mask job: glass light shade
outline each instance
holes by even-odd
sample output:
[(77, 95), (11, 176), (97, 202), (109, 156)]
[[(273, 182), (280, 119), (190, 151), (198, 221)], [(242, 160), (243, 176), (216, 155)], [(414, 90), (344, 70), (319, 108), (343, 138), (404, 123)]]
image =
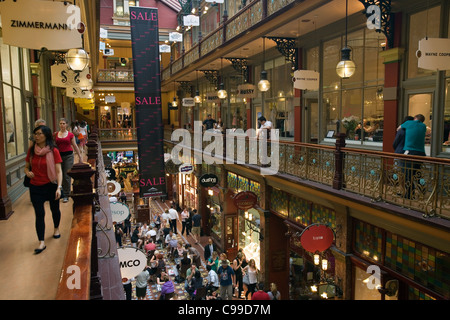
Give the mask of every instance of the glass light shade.
[(220, 90), (218, 92), (218, 98), (221, 99), (225, 99), (227, 96), (227, 92), (224, 88), (223, 82), (220, 86)]
[(315, 265), (319, 265), (320, 261), (320, 255), (316, 254), (314, 254), (314, 263)]
[(197, 89), (196, 94), (196, 96), (194, 98), (194, 102), (197, 103), (201, 103), (202, 101), (202, 99), (200, 95), (199, 96), (199, 92)]
[(175, 96), (172, 103), (173, 108), (174, 107), (177, 107), (178, 106)]
[(213, 196), (214, 193), (213, 190), (208, 190), (208, 195)]
[(341, 61), (337, 64), (336, 71), (339, 77), (343, 79), (347, 79), (351, 77), (355, 72), (356, 70), (356, 66), (355, 64), (350, 58), (351, 49), (347, 47), (344, 47), (341, 51), (342, 56)]
[(328, 261), (325, 259), (323, 259), (322, 262), (322, 270), (326, 271), (328, 266)]
[(258, 83), (258, 89), (263, 92), (265, 92), (269, 90), (270, 88), (270, 83), (267, 79), (267, 73), (266, 71), (262, 71), (261, 74), (261, 79)]
[(65, 58), (65, 60), (67, 65), (71, 70), (80, 72), (82, 71), (88, 66), (89, 62), (89, 56), (85, 50), (81, 49), (71, 49), (66, 53)]
[(336, 68), (336, 71), (340, 78), (341, 77), (343, 79), (347, 79), (351, 77), (355, 72), (356, 71), (356, 67), (355, 63), (351, 60), (343, 60), (339, 62)]

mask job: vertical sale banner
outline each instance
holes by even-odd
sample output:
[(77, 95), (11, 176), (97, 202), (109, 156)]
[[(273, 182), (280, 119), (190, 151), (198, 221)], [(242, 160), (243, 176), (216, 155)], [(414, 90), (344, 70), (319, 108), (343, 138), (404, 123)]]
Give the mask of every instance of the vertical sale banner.
[(164, 126), (162, 120), (160, 64), (159, 53), (158, 10), (154, 8), (130, 7), (130, 18), (132, 49), (135, 95), (136, 124), (137, 130), (139, 165), (139, 184), (141, 197), (156, 197), (166, 194), (166, 189), (163, 144), (163, 132)]

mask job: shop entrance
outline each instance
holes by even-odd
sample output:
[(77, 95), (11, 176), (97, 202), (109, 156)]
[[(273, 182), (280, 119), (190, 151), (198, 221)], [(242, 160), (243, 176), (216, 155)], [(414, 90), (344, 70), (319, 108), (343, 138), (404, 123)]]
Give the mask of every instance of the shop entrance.
[(225, 219), (225, 241), (224, 246), (225, 246), (224, 250), (226, 253), (229, 260), (232, 261), (235, 257), (238, 251), (238, 221), (237, 216), (233, 215), (234, 216), (227, 216)]
[(317, 99), (307, 99), (305, 105), (305, 109), (304, 113), (305, 117), (305, 121), (303, 122), (304, 126), (304, 135), (306, 143), (319, 143), (319, 105)]

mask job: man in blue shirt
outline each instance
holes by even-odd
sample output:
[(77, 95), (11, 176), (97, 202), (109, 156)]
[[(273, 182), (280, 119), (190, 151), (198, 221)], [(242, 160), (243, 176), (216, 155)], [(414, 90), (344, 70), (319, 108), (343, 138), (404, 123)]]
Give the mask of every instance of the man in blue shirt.
[(424, 124), (425, 118), (422, 114), (419, 114), (414, 117), (414, 120), (410, 120), (403, 123), (400, 127), (406, 130), (405, 135), (405, 142), (403, 150), (405, 151), (405, 154), (425, 156), (425, 145), (426, 125)]
[[(405, 135), (404, 154), (418, 156), (426, 156), (425, 149), (425, 145), (426, 125), (424, 124), (425, 118), (422, 114), (419, 114), (414, 117), (414, 120), (410, 120), (403, 123), (399, 128), (405, 129)], [(403, 167), (405, 178), (405, 198), (420, 200), (420, 188), (415, 188), (421, 178), (421, 174), (420, 170), (421, 166), (421, 162), (411, 161), (404, 161), (404, 169)]]
[(235, 275), (234, 270), (229, 265), (229, 261), (226, 259), (221, 261), (222, 265), (219, 268), (217, 273), (219, 277), (220, 289), (220, 296), (222, 300), (232, 300), (233, 292), (233, 285), (235, 282), (235, 278), (234, 280)]

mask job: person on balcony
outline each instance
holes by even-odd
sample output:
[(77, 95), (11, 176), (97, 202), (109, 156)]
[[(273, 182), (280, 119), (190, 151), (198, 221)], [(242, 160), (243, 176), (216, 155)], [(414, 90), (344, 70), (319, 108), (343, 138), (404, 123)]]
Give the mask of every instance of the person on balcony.
[[(394, 152), (400, 154), (404, 154), (405, 151), (403, 150), (405, 142), (405, 133), (406, 129), (402, 128), (400, 126), (398, 131), (397, 131), (395, 139), (393, 143)], [(406, 116), (403, 121), (402, 123), (404, 123), (407, 121), (414, 120), (414, 117), (410, 116)]]
[(54, 137), (56, 145), (60, 153), (62, 160), (62, 173), (63, 177), (62, 186), (62, 195), (64, 203), (68, 202), (68, 198), (70, 193), (71, 185), (71, 177), (67, 173), (72, 167), (74, 163), (74, 157), (73, 150), (78, 154), (79, 163), (83, 163), (83, 158), (77, 145), (74, 134), (67, 129), (68, 125), (67, 120), (62, 117), (59, 122), (60, 130), (54, 133)]
[(39, 242), (39, 247), (35, 249), (35, 255), (40, 253), (47, 248), (44, 241), (45, 235), (45, 211), (44, 202), (49, 201), (53, 219), (54, 229), (53, 238), (60, 238), (59, 226), (61, 217), (59, 205), (59, 200), (61, 196), (62, 182), (62, 171), (61, 166), (62, 160), (59, 152), (54, 143), (51, 129), (46, 126), (38, 126), (33, 131), (35, 139), (32, 147), (28, 149), (24, 172), (27, 177), (30, 178), (30, 198), (35, 211), (36, 218), (35, 223), (36, 231)]
[(214, 125), (216, 122), (217, 121), (212, 118), (211, 114), (208, 114), (207, 117), (208, 118), (203, 121), (203, 126), (205, 130), (214, 129)]

